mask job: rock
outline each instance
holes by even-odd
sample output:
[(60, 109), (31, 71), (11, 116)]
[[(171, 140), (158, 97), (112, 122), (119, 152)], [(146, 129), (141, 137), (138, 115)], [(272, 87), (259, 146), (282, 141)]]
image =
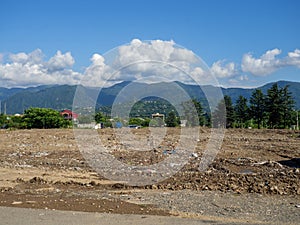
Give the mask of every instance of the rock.
[(155, 185), (152, 185), (151, 188), (155, 190), (159, 188)]
[(21, 201), (15, 201), (10, 204), (15, 205), (19, 205), (24, 203)]

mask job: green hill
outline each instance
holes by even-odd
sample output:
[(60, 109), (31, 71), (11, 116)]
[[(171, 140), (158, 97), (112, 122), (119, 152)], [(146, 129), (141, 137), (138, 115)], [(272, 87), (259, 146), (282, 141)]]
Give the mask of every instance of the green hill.
[[(4, 105), (6, 105), (6, 110), (7, 114), (23, 113), (25, 109), (31, 107), (52, 108), (57, 110), (61, 110), (66, 108), (71, 109), (73, 105), (73, 100), (77, 86), (62, 85), (42, 86), (26, 88), (14, 88), (10, 89), (4, 88), (0, 88), (0, 96), (2, 113), (4, 110)], [(125, 102), (135, 97), (140, 95), (140, 92), (153, 93), (159, 92), (166, 95), (172, 96), (174, 91), (174, 83), (159, 83), (155, 84), (133, 83), (126, 81), (107, 88), (102, 88), (99, 97), (98, 95), (99, 89), (80, 86), (78, 88), (78, 93), (80, 93), (80, 102), (84, 103), (84, 107), (92, 106), (97, 98), (97, 107), (102, 106), (111, 106), (114, 102), (116, 97), (119, 93), (123, 93), (118, 98), (119, 102)], [(204, 93), (198, 86), (185, 84), (176, 81), (175, 84), (180, 86), (184, 90), (193, 98), (195, 98), (202, 102), (205, 109), (207, 106), (207, 102)], [(278, 83), (279, 87), (289, 86), (289, 89), (295, 101), (295, 108), (300, 109), (300, 82), (280, 81)], [(223, 94), (228, 95), (232, 98), (234, 104), (238, 97), (241, 95), (249, 99), (254, 89), (234, 88), (222, 88)], [(269, 83), (257, 88), (261, 89), (264, 93), (271, 87), (273, 83)], [(209, 86), (203, 86), (202, 89), (208, 90), (214, 92), (217, 87)], [(131, 90), (127, 93), (121, 92), (128, 84)]]

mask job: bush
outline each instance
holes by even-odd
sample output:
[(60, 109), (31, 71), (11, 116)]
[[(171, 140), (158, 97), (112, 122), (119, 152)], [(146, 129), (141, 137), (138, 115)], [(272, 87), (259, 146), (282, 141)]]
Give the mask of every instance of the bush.
[(58, 111), (52, 109), (42, 108), (30, 108), (25, 111), (22, 121), (23, 121), (25, 127), (30, 129), (33, 128), (43, 128), (47, 129), (52, 128), (59, 128), (63, 127), (65, 128), (70, 126), (71, 125), (71, 121), (67, 120), (62, 117)]

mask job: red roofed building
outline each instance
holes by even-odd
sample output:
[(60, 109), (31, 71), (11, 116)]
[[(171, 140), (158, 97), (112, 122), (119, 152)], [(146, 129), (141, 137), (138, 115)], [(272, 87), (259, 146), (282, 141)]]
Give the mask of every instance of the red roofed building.
[(70, 110), (66, 110), (68, 109), (64, 110), (61, 112), (60, 113), (63, 117), (65, 119), (72, 120), (76, 121), (78, 117), (78, 114), (75, 113)]

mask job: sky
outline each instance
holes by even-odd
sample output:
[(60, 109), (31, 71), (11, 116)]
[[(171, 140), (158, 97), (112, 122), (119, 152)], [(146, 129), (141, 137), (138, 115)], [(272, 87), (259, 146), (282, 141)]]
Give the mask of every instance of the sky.
[[(208, 76), (199, 65), (195, 65), (195, 56), (200, 57), (208, 67), (211, 75), (224, 87), (257, 87), (269, 82), (281, 80), (300, 81), (300, 0), (243, 0), (186, 0), (182, 1), (158, 0), (153, 1), (115, 0), (106, 1), (94, 0), (77, 1), (73, 0), (0, 0), (0, 87), (25, 87), (46, 84), (78, 84), (85, 80), (88, 86), (100, 86), (107, 80), (134, 79), (127, 74), (135, 73), (134, 78), (151, 74), (159, 77), (159, 71), (169, 78), (187, 80), (174, 72), (174, 68), (167, 68), (160, 66), (153, 71), (153, 65), (141, 63), (119, 73), (112, 79), (112, 69), (124, 67), (135, 60), (165, 61), (206, 82), (204, 76)], [(114, 57), (114, 62), (108, 57)]]

